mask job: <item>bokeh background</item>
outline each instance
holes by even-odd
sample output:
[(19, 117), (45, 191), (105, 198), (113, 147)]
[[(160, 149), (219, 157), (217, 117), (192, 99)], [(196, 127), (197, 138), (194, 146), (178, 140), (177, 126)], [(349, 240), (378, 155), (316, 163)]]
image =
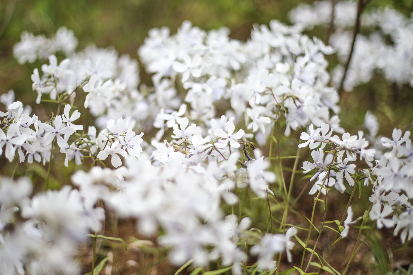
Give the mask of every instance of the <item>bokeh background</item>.
[[(267, 24), (273, 19), (288, 23), (288, 11), (302, 3), (311, 3), (315, 0), (124, 0), (120, 1), (102, 0), (0, 0), (0, 94), (12, 89), (24, 104), (32, 104), (37, 94), (32, 92), (30, 76), (34, 68), (40, 68), (41, 62), (19, 65), (13, 57), (13, 45), (20, 41), (20, 35), (25, 30), (36, 35), (41, 34), (52, 37), (60, 26), (64, 26), (73, 31), (79, 41), (78, 50), (84, 49), (87, 45), (94, 44), (98, 47), (113, 47), (121, 54), (127, 54), (137, 59), (137, 49), (142, 44), (150, 29), (168, 26), (173, 34), (184, 20), (189, 20), (196, 26), (208, 30), (224, 26), (230, 29), (232, 38), (247, 40), (253, 24)], [(380, 133), (388, 135), (395, 126), (405, 130), (411, 126), (410, 108), (403, 108), (412, 102), (411, 89), (407, 87), (398, 87), (388, 83), (378, 75), (371, 83), (357, 88), (357, 93), (341, 94), (342, 120), (344, 129), (362, 124), (366, 110), (370, 110), (389, 126)], [(413, 0), (372, 0), (366, 9), (389, 6), (408, 16), (413, 12)], [(327, 30), (322, 28), (316, 28), (307, 34), (325, 39)], [(150, 84), (150, 78), (141, 68), (141, 81)], [(330, 61), (333, 67), (335, 61), (333, 57)]]
[[(254, 24), (268, 24), (273, 18), (288, 24), (288, 12), (301, 3), (313, 3), (313, 0), (120, 0), (0, 0), (0, 94), (6, 93), (11, 89), (15, 90), (16, 98), (26, 105), (32, 105), (37, 115), (50, 116), (47, 103), (35, 106), (36, 93), (32, 91), (30, 76), (34, 68), (40, 68), (42, 63), (38, 61), (31, 64), (19, 65), (13, 55), (13, 45), (20, 41), (20, 35), (25, 30), (36, 35), (42, 34), (48, 37), (53, 36), (59, 27), (64, 26), (73, 31), (79, 42), (77, 49), (81, 50), (92, 43), (99, 47), (113, 47), (120, 55), (127, 54), (138, 60), (137, 50), (144, 40), (150, 29), (168, 26), (173, 34), (184, 20), (189, 20), (196, 26), (208, 30), (225, 26), (231, 30), (231, 37), (246, 41)], [(357, 87), (353, 92), (340, 94), (341, 119), (343, 127), (355, 134), (357, 130), (362, 128), (366, 111), (371, 110), (381, 123), (380, 134), (390, 136), (392, 130), (396, 127), (404, 131), (413, 129), (413, 89), (408, 86), (400, 86), (387, 82), (381, 74), (377, 72), (371, 82)], [(360, 258), (354, 260), (361, 264), (355, 266), (352, 274), (382, 274), (392, 259), (397, 257), (408, 263), (413, 263), (412, 244), (390, 256), (391, 251), (400, 243), (393, 243), (392, 230), (383, 236), (372, 236), (368, 248), (374, 252), (370, 256), (375, 258), (378, 265), (373, 268), (362, 268), (364, 261)], [(56, 168), (51, 177), (51, 186), (55, 188), (70, 183), (70, 176), (75, 168), (72, 163), (67, 169), (62, 165), (63, 161), (56, 157), (54, 164)], [(413, 0), (372, 0), (366, 9), (389, 6), (408, 16), (413, 12)], [(19, 165), (15, 176), (29, 175), (40, 190), (46, 174), (45, 168), (35, 163), (31, 165)], [(11, 175), (16, 163), (10, 163), (2, 156), (0, 160), (0, 175)], [(117, 230), (124, 236), (132, 235), (134, 228), (134, 221), (122, 221)], [(319, 27), (306, 34), (324, 39), (328, 29)], [(157, 274), (170, 274), (175, 269), (167, 264), (161, 263)], [(141, 66), (140, 73), (141, 82), (151, 85), (151, 78)], [(120, 250), (117, 256), (127, 261), (129, 256)], [(333, 67), (338, 61), (333, 57), (328, 59)], [(85, 249), (85, 264), (88, 264), (88, 255)], [(337, 255), (336, 262), (342, 260), (341, 255)], [(311, 197), (305, 201), (312, 205)]]

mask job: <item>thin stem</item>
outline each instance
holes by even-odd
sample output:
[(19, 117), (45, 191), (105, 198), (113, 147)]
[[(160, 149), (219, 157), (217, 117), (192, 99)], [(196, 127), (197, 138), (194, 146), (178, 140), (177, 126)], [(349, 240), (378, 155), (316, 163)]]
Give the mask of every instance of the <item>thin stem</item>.
[(278, 256), (277, 267), (276, 271), (276, 275), (280, 274), (279, 273), (280, 265), (282, 254), (283, 253), (279, 253)]
[[(290, 184), (288, 192), (286, 201), (286, 205), (289, 206), (289, 203), (293, 186), (295, 173), (296, 170), (298, 165), (300, 150), (300, 148), (298, 148), (295, 161), (294, 164), (293, 169), (290, 180)], [(284, 224), (286, 221), (288, 213), (288, 207), (286, 207), (284, 211), (282, 223)]]
[[(350, 197), (348, 202), (344, 213), (340, 222), (340, 226), (342, 224), (347, 214), (348, 207), (350, 206), (352, 199), (355, 193), (356, 187), (356, 183), (353, 188), (353, 190)], [(336, 233), (333, 239), (332, 246), (331, 244), (327, 257), (326, 255), (326, 260), (328, 259), (332, 251), (333, 245), (336, 241), (338, 236), (338, 233)], [(323, 267), (323, 262), (322, 265)]]
[(223, 160), (227, 160), (224, 156), (216, 147), (212, 142), (213, 148), (225, 159)]
[(51, 167), (52, 159), (53, 155), (54, 143), (55, 137), (52, 141), (52, 145), (50, 155), (48, 170), (46, 182), (46, 190), (50, 189), (49, 188), (49, 182)]
[[(266, 197), (268, 208), (269, 215), (270, 217), (270, 223), (271, 233), (273, 233), (273, 229), (272, 218), (272, 214), (271, 210), (270, 205), (268, 194), (268, 193), (267, 191)], [(268, 232), (268, 227), (267, 230)]]
[(294, 201), (291, 206), (293, 208), (297, 202), (301, 197), (304, 193), (310, 183), (310, 181), (308, 181), (304, 187), (304, 189), (303, 187), (300, 193)]
[(92, 275), (94, 275), (95, 266), (96, 248), (97, 236), (97, 232), (95, 232), (95, 236), (93, 242), (93, 251), (92, 266)]
[(371, 211), (372, 205), (371, 205), (368, 211), (367, 210), (363, 216), (363, 218), (362, 223), (359, 230), (356, 242), (353, 249), (351, 256), (342, 275), (345, 275), (348, 270), (349, 267), (352, 260), (358, 251), (361, 247), (361, 246), (367, 238), (364, 239), (362, 243), (358, 247), (358, 242), (359, 242), (364, 225), (366, 221), (367, 216), (366, 213), (368, 213)]
[(287, 194), (287, 190), (286, 186), (283, 172), (283, 168), (280, 153), (280, 147), (279, 130), (279, 124), (277, 120), (277, 141), (278, 155), (280, 170), (281, 177), (284, 190), (285, 194)]
[[(58, 107), (56, 115), (57, 117), (59, 115), (62, 102), (62, 100), (63, 94), (62, 94), (59, 96)], [(57, 91), (57, 87), (56, 85), (56, 89)]]
[[(307, 238), (303, 253), (301, 264), (300, 268), (301, 267), (302, 268), (304, 261), (306, 249), (307, 249), (314, 221), (315, 208), (319, 199), (319, 197), (321, 193), (322, 187), (321, 187), (317, 195), (317, 198), (315, 198), (313, 207), (312, 212), (311, 220), (310, 223), (310, 227)], [(324, 178), (323, 183), (323, 187), (327, 187), (326, 184), (326, 180), (328, 185), (330, 174), (330, 170), (328, 170), (327, 176)], [(324, 216), (323, 223), (323, 228), (324, 226), (324, 221), (325, 217)], [(325, 205), (326, 203), (326, 197), (325, 199)], [(326, 204), (325, 206), (325, 212), (326, 210)], [(327, 197), (327, 192), (326, 195)]]
[[(96, 231), (94, 236), (93, 247), (92, 264), (92, 275), (96, 275), (94, 273), (95, 268), (96, 252), (97, 242), (97, 238), (98, 232)], [(98, 206), (101, 207), (101, 202), (102, 201), (98, 200)]]
[(19, 163), (19, 157), (18, 155), (17, 160), (12, 174), (11, 179), (13, 179), (18, 165)]
[(312, 212), (312, 214), (310, 222), (311, 222), (307, 238), (305, 246), (303, 252), (301, 264), (300, 268), (302, 268), (302, 267), (304, 263), (305, 253), (308, 246), (309, 241), (313, 225), (313, 224), (315, 209), (318, 199), (321, 193), (321, 190), (320, 190), (317, 195), (316, 199), (314, 201)]
[(357, 9), (356, 19), (353, 31), (353, 37), (352, 39), (350, 51), (347, 60), (344, 70), (344, 71), (340, 84), (338, 91), (341, 92), (343, 89), (344, 83), (352, 57), (354, 50), (357, 34), (359, 33), (361, 24), (361, 16), (363, 9), (367, 4), (368, 2), (363, 3), (363, 0), (358, 0)]
[(270, 142), (269, 160), (270, 162), (270, 171), (273, 171), (274, 148), (274, 143), (275, 143), (273, 139), (271, 138), (275, 137), (275, 130), (276, 126), (274, 122), (274, 124), (272, 130)]
[(309, 260), (306, 268), (304, 272), (305, 273), (307, 273), (307, 271), (311, 262), (313, 256), (315, 252), (315, 250), (321, 236), (321, 234), (324, 228), (327, 211), (327, 199), (328, 191), (326, 191), (326, 193), (324, 203), (324, 213), (323, 217), (322, 226), (319, 232), (317, 239), (315, 243)]

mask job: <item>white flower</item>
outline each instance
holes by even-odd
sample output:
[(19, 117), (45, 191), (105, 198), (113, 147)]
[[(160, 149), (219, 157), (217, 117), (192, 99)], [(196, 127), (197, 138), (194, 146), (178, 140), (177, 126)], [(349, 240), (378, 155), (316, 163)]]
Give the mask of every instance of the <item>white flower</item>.
[(344, 228), (342, 232), (341, 233), (341, 237), (343, 238), (347, 237), (349, 230), (349, 226), (355, 223), (352, 221), (353, 217), (352, 207), (350, 205), (347, 210), (347, 217), (345, 221), (344, 222)]
[(263, 156), (261, 156), (261, 153), (257, 148), (254, 152), (256, 160), (253, 160), (248, 163), (247, 169), (249, 180), (249, 184), (254, 193), (255, 193), (262, 198), (266, 196), (268, 187), (267, 182), (273, 183), (276, 178), (274, 173), (270, 171), (265, 171), (269, 167), (269, 163), (266, 159), (265, 161)]
[(240, 148), (240, 144), (235, 140), (241, 139), (244, 134), (244, 132), (242, 129), (237, 132), (238, 133), (234, 133), (235, 127), (234, 123), (231, 120), (227, 122), (228, 133), (225, 132), (221, 129), (214, 129), (214, 134), (223, 139), (220, 139), (216, 145), (220, 148), (226, 147), (229, 141), (231, 147), (236, 148)]
[(285, 247), (285, 236), (281, 234), (274, 235), (266, 234), (261, 240), (260, 244), (253, 246), (250, 251), (252, 255), (258, 255), (258, 268), (261, 270), (270, 270), (276, 268), (276, 263), (273, 261), (275, 253), (280, 253), (284, 251)]
[(80, 148), (77, 147), (75, 143), (72, 143), (69, 147), (63, 148), (61, 149), (61, 153), (65, 153), (66, 155), (65, 161), (64, 163), (67, 168), (68, 166), (68, 162), (74, 158), (75, 158), (75, 162), (77, 165), (81, 165), (82, 163), (82, 159), (83, 155), (81, 152)]
[(26, 205), (22, 208), (22, 216), (25, 218), (34, 218), (43, 221), (54, 231), (65, 235), (66, 237), (76, 241), (82, 241), (86, 239), (90, 229), (91, 230), (96, 231), (100, 230), (101, 226), (100, 220), (104, 219), (104, 213), (102, 208), (86, 208), (83, 203), (80, 193), (76, 190), (72, 190), (68, 185), (59, 191), (47, 191), (36, 196), (31, 200), (30, 204)]
[(270, 118), (265, 116), (261, 116), (262, 114), (258, 107), (255, 108), (251, 109), (248, 108), (247, 111), (247, 115), (251, 118), (252, 122), (246, 127), (249, 129), (253, 128), (252, 129), (252, 131), (255, 132), (259, 129), (265, 134), (265, 127), (272, 122)]
[(3, 206), (9, 207), (14, 205), (18, 205), (24, 202), (28, 198), (32, 191), (32, 184), (28, 178), (21, 178), (16, 181), (14, 181), (8, 178), (2, 178), (0, 182), (0, 204)]
[(186, 55), (183, 58), (184, 63), (177, 62), (173, 62), (172, 66), (174, 70), (180, 73), (183, 73), (182, 78), (182, 82), (186, 82), (189, 78), (191, 75), (195, 78), (197, 78), (201, 76), (201, 72), (200, 66), (202, 61), (200, 56), (199, 55), (195, 55), (195, 56), (191, 58), (190, 56)]
[(315, 163), (311, 163), (307, 161), (306, 160), (303, 164), (304, 173), (307, 173), (314, 169), (318, 168), (318, 172), (310, 179), (312, 180), (316, 178), (324, 167), (328, 166), (333, 160), (333, 156), (332, 154), (328, 154), (324, 160), (324, 151), (320, 148), (319, 150), (310, 152), (314, 162)]
[(112, 165), (116, 168), (122, 165), (122, 161), (118, 154), (124, 157), (126, 157), (126, 152), (122, 149), (121, 148), (121, 144), (117, 140), (111, 145), (107, 145), (104, 149), (104, 150), (99, 152), (97, 156), (97, 158), (101, 160), (105, 160), (110, 154), (111, 156), (111, 161)]
[(391, 148), (393, 153), (396, 152), (401, 145), (402, 144), (409, 138), (410, 134), (409, 130), (408, 132), (407, 130), (402, 138), (402, 131), (399, 129), (394, 129), (392, 134), (393, 140), (388, 139), (390, 138), (383, 137), (382, 136), (381, 141), (384, 147)]
[(382, 203), (378, 202), (373, 205), (373, 206), (369, 214), (370, 218), (373, 220), (377, 220), (377, 228), (380, 229), (384, 226), (383, 225), (387, 228), (395, 226), (394, 225), (394, 221), (391, 219), (384, 218), (394, 212), (393, 211), (392, 207), (386, 204), (385, 203), (383, 209), (381, 212), (382, 207)]
[[(47, 132), (43, 140), (44, 145), (49, 145), (56, 137), (58, 145), (62, 149), (64, 149), (68, 147), (67, 141), (70, 135), (72, 135), (75, 131), (74, 129), (64, 124), (61, 116), (57, 116), (54, 121), (54, 126), (53, 128), (50, 124), (42, 123), (43, 128), (47, 131)], [(61, 136), (64, 135), (64, 138)]]
[(6, 149), (5, 156), (9, 159), (7, 160), (11, 161), (14, 159), (15, 153), (15, 149), (17, 149), (13, 146), (21, 146), (25, 142), (27, 138), (25, 135), (21, 135), (18, 130), (20, 130), (17, 128), (19, 128), (17, 124), (11, 124), (8, 129), (7, 134), (4, 134), (3, 130), (0, 129), (0, 155), (1, 155), (3, 151), (2, 149), (4, 145), (6, 145)]
[(73, 124), (73, 121), (77, 120), (80, 116), (81, 115), (79, 111), (77, 110), (74, 111), (70, 117), (70, 113), (71, 107), (70, 105), (66, 105), (64, 109), (64, 113), (62, 117), (62, 121), (66, 123), (68, 127), (69, 126), (71, 127), (76, 131), (83, 130), (83, 125), (77, 125)]
[(174, 131), (172, 132), (176, 135), (171, 136), (176, 139), (184, 138), (190, 140), (195, 133), (196, 131), (196, 125), (194, 124), (190, 124), (192, 125), (188, 126), (189, 122), (188, 118), (184, 118), (179, 121), (180, 130), (177, 124), (173, 125), (173, 127)]
[(290, 241), (290, 238), (295, 235), (297, 234), (297, 229), (293, 227), (292, 227), (288, 229), (285, 234), (286, 248), (287, 258), (290, 263), (292, 261), (292, 257), (290, 249), (291, 250), (294, 246), (294, 242)]
[(406, 211), (399, 215), (399, 217), (395, 220), (397, 225), (394, 231), (394, 235), (397, 235), (401, 228), (402, 229), (403, 229), (400, 235), (401, 240), (403, 243), (407, 240), (411, 240), (413, 237), (413, 209), (411, 208), (407, 208)]
[(130, 156), (131, 155), (139, 158), (141, 151), (142, 153), (142, 149), (141, 145), (143, 141), (142, 137), (144, 133), (139, 134), (141, 135), (136, 135), (132, 130), (128, 130), (125, 137), (121, 140), (121, 144), (124, 146)]

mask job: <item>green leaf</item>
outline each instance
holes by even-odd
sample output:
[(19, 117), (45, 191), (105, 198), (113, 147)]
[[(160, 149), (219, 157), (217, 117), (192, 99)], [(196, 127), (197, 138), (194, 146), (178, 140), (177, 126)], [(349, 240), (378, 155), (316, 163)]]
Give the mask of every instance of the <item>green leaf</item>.
[(324, 227), (325, 227), (339, 234), (341, 233), (336, 230), (330, 227), (325, 225)]
[(343, 238), (341, 236), (335, 241), (334, 242), (332, 245), (336, 244), (338, 242)]
[(304, 275), (305, 273), (303, 270), (298, 267), (294, 267), (294, 269), (298, 271), (300, 274), (300, 275)]
[(103, 162), (102, 160), (98, 159), (96, 160), (99, 161), (106, 169), (106, 166)]
[(293, 227), (297, 229), (308, 231), (310, 230), (305, 228), (300, 227), (290, 224), (284, 224), (287, 226)]
[[(124, 246), (125, 250), (127, 250), (127, 245), (126, 243), (122, 238), (110, 237), (105, 236), (101, 235), (97, 235), (96, 238), (101, 238), (111, 241), (117, 241), (121, 242)], [(95, 235), (89, 234), (87, 235), (93, 238), (95, 238)]]
[(336, 274), (335, 272), (328, 267), (326, 266), (322, 266), (319, 264), (314, 262), (310, 262), (311, 265), (315, 266), (324, 270), (332, 274)]
[(214, 275), (221, 274), (227, 271), (232, 269), (232, 266), (225, 268), (219, 270), (211, 271), (203, 273), (203, 275)]
[(258, 269), (258, 266), (256, 266), (253, 270), (251, 274), (251, 275), (255, 275)]
[(202, 269), (204, 268), (198, 267), (200, 268), (197, 268), (190, 273), (190, 275), (195, 275), (204, 270)]
[(370, 226), (354, 226), (354, 228), (359, 229), (371, 229), (374, 227)]
[(306, 250), (310, 252), (316, 256), (319, 260), (321, 263), (321, 259), (318, 253), (314, 251), (314, 250), (307, 247)]
[(297, 235), (294, 235), (294, 236), (297, 240), (300, 245), (301, 245), (304, 249), (306, 245), (305, 244)]
[(340, 275), (342, 274), (335, 269), (321, 256), (320, 257), (327, 266), (338, 275)]
[(320, 199), (314, 198), (315, 201), (320, 201), (318, 202), (324, 203), (324, 201)]
[(184, 264), (184, 265), (179, 268), (175, 274), (176, 275), (180, 273), (182, 271), (193, 262), (193, 259), (190, 260)]
[(291, 269), (286, 270), (279, 274), (282, 275), (289, 275), (293, 273), (296, 269), (295, 268), (291, 268)]
[(99, 264), (99, 265), (96, 266), (93, 272), (93, 275), (98, 275), (102, 270), (105, 264), (109, 259), (109, 257), (107, 257), (103, 259)]
[(307, 175), (306, 175), (301, 178), (302, 179), (306, 179), (311, 178), (314, 176), (311, 174)]
[(55, 100), (49, 100), (45, 99), (40, 101), (44, 102), (55, 103), (59, 103), (59, 101)]

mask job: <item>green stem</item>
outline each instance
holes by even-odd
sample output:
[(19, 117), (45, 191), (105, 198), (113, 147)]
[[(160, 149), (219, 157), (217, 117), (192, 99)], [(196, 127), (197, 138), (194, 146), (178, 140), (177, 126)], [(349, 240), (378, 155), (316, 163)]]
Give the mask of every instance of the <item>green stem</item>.
[[(270, 209), (270, 204), (268, 194), (268, 193), (267, 191), (266, 198), (266, 199), (268, 207), (269, 217), (270, 223), (271, 233), (273, 233), (272, 215), (271, 208)], [(267, 227), (267, 233), (268, 231), (268, 225)]]
[(18, 165), (19, 163), (19, 155), (17, 158), (16, 164), (13, 171), (11, 178), (12, 179), (13, 179)]
[(309, 240), (310, 238), (313, 225), (314, 216), (315, 210), (316, 205), (321, 192), (321, 190), (320, 190), (315, 200), (314, 201), (312, 213), (311, 220), (310, 220), (311, 222), (307, 238), (303, 253), (302, 258), (301, 265), (300, 267), (301, 269), (304, 263), (305, 253), (308, 246)]
[[(294, 180), (295, 172), (297, 168), (298, 164), (300, 149), (301, 148), (298, 148), (294, 165), (292, 173), (290, 180), (290, 184), (286, 200), (286, 206), (284, 209), (284, 211), (282, 221), (280, 228), (281, 229), (285, 227), (285, 223), (287, 218), (288, 213), (289, 203), (293, 186)], [(282, 228), (281, 227), (282, 225)]]
[[(96, 230), (94, 237), (93, 243), (93, 247), (92, 264), (92, 275), (96, 275), (94, 274), (95, 266), (96, 254), (97, 238), (98, 233)], [(101, 207), (101, 202), (102, 201), (98, 200), (98, 206)]]
[(269, 154), (270, 168), (269, 170), (272, 171), (274, 170), (273, 163), (275, 158), (274, 157), (274, 143), (275, 143), (273, 139), (271, 138), (275, 137), (275, 130), (276, 126), (274, 122), (274, 125), (272, 129), (271, 137), (270, 142), (270, 150)]
[(351, 256), (342, 275), (345, 275), (348, 270), (349, 267), (352, 260), (359, 250), (364, 242), (367, 238), (364, 239), (362, 243), (361, 243), (359, 247), (358, 245), (361, 235), (362, 231), (367, 218), (367, 213), (369, 213), (371, 211), (372, 205), (371, 205), (368, 211), (367, 210), (363, 216), (363, 218), (362, 223), (359, 230), (356, 242), (353, 249)]
[[(356, 184), (355, 184), (352, 191), (351, 195), (348, 202), (344, 213), (340, 222), (340, 226), (342, 224), (344, 220), (347, 215), (347, 211), (351, 203), (353, 197), (355, 193), (356, 188)], [(326, 257), (326, 261), (327, 261), (332, 251), (333, 246), (337, 239), (338, 235), (338, 233), (336, 233), (333, 239), (333, 241), (331, 245), (327, 256)], [(319, 273), (321, 269), (322, 268), (320, 268)], [(323, 262), (322, 265), (320, 266), (323, 266)]]
[(95, 236), (93, 242), (93, 251), (92, 266), (92, 275), (94, 275), (95, 266), (96, 248), (97, 236), (97, 232), (95, 232)]
[[(304, 261), (306, 249), (307, 249), (313, 225), (315, 209), (318, 200), (321, 193), (322, 187), (321, 187), (317, 195), (317, 197), (314, 201), (313, 209), (312, 212), (310, 228), (308, 234), (306, 242), (303, 253), (301, 264), (300, 268), (302, 269)], [(328, 170), (327, 176), (324, 178), (323, 183), (323, 187), (326, 187), (326, 180), (328, 186), (328, 183), (330, 175), (330, 170)], [(323, 227), (324, 225), (324, 219), (323, 221)], [(327, 192), (326, 195), (327, 197)], [(326, 205), (324, 206), (326, 207)], [(325, 209), (326, 212), (326, 208)]]
[(280, 170), (281, 177), (285, 194), (287, 194), (287, 190), (285, 180), (283, 173), (283, 169), (282, 162), (280, 154), (280, 147), (279, 130), (279, 124), (277, 120), (277, 141), (278, 155)]
[[(315, 243), (309, 260), (306, 268), (304, 272), (306, 274), (309, 267), (317, 245), (321, 236), (321, 234), (324, 228), (327, 211), (327, 199), (328, 191), (327, 191), (325, 196), (324, 205), (324, 213), (323, 217), (322, 226), (319, 232), (317, 239)], [(321, 263), (322, 265), (322, 262)]]
[(54, 142), (55, 139), (52, 140), (52, 145), (51, 150), (49, 162), (48, 170), (46, 182), (46, 190), (50, 189), (49, 188), (49, 181), (51, 168), (52, 158), (53, 156)]

